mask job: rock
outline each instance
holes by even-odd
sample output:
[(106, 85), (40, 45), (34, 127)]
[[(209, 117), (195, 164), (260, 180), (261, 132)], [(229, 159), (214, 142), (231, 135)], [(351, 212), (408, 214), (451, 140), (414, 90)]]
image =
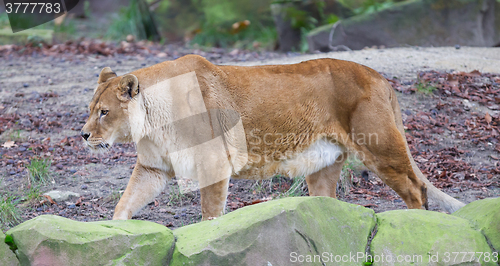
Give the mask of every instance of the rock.
[(466, 99), (465, 98), (462, 102), (464, 107), (464, 110), (468, 111), (471, 110), (472, 106), (472, 104)]
[(119, 221), (79, 222), (52, 215), (43, 215), (25, 222), (8, 231), (7, 234), (11, 235), (18, 248), (16, 252), (22, 265), (138, 265), (167, 265), (174, 245), (174, 240), (172, 232), (164, 226), (151, 222), (135, 220)]
[(67, 200), (71, 197), (80, 197), (80, 194), (68, 191), (60, 191), (54, 190), (43, 194), (49, 196), (55, 201), (58, 202), (62, 202)]
[(495, 250), (500, 251), (500, 198), (490, 198), (492, 199), (487, 199), (475, 201), (463, 207), (457, 211), (452, 214), (452, 215), (466, 219), (472, 222), (478, 230), (479, 230), (484, 234)]
[[(377, 214), (378, 222), (378, 230), (371, 243), (370, 249), (374, 260), (379, 265), (455, 265), (459, 264), (464, 265), (466, 260), (471, 265), (477, 265), (469, 262), (471, 255), (462, 261), (463, 254), (456, 258), (452, 252), (480, 252), (492, 254), (493, 252), (482, 234), (473, 228), (471, 223), (465, 219), (437, 212), (418, 210), (395, 210)], [(490, 260), (488, 263), (483, 261), (481, 265), (497, 265)], [(448, 252), (452, 259), (446, 257)], [(384, 258), (383, 263), (380, 258)]]
[(30, 127), (32, 126), (32, 122), (28, 119), (21, 119), (20, 123), (24, 126), (26, 127)]
[(0, 230), (0, 265), (5, 266), (10, 266), (19, 265), (19, 262), (16, 257), (14, 253), (9, 247), (8, 245), (4, 243), (5, 238), (5, 234)]
[[(216, 219), (190, 225), (174, 230), (174, 234), (177, 240), (171, 265), (291, 265), (296, 258), (297, 265), (301, 265), (299, 255), (309, 257), (321, 255), (325, 252), (334, 255), (364, 252), (367, 244), (367, 239), (375, 225), (375, 218), (372, 210), (357, 205), (345, 203), (332, 198), (324, 197), (292, 197), (258, 204), (242, 208)], [(316, 256), (316, 264), (321, 265)]]
[[(496, 46), (500, 41), (500, 22), (494, 18), (500, 14), (500, 4), (493, 0), (486, 0), (482, 1), (474, 0), (451, 1), (445, 0), (413, 0), (395, 4), (391, 7), (372, 13), (355, 16), (341, 21), (335, 28), (331, 41), (332, 47), (345, 46), (354, 50), (375, 46), (395, 47), (404, 45), (425, 46), (452, 46), (456, 45), (467, 46)], [(312, 30), (307, 36), (310, 51), (329, 51), (330, 34), (333, 24), (329, 24)]]

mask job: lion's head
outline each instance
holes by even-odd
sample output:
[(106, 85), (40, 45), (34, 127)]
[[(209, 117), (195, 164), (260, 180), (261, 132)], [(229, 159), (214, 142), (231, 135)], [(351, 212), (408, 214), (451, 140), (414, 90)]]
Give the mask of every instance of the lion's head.
[(109, 149), (114, 142), (131, 142), (130, 131), (130, 127), (128, 115), (128, 104), (139, 92), (139, 86), (137, 77), (131, 74), (118, 77), (108, 66), (101, 71), (98, 80), (98, 85), (89, 106), (90, 112), (89, 117), (82, 130), (81, 135), (89, 147), (95, 151), (104, 151)]

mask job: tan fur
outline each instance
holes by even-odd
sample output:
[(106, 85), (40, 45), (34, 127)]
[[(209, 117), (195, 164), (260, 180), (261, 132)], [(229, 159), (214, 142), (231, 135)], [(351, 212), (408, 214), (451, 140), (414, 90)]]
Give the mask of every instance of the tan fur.
[[(269, 178), (277, 174), (283, 174), (291, 177), (305, 175), (311, 195), (336, 197), (335, 189), (345, 157), (349, 154), (355, 154), (375, 173), (401, 196), (409, 208), (421, 208), (427, 204), (426, 190), (432, 198), (449, 211), (454, 211), (464, 205), (435, 188), (416, 167), (406, 142), (399, 106), (394, 92), (389, 83), (374, 70), (352, 62), (330, 59), (311, 60), (297, 64), (247, 67), (231, 66), (217, 66), (198, 56), (191, 55), (165, 62), (118, 77), (111, 74), (111, 69), (105, 68), (102, 73), (93, 99), (90, 104), (90, 115), (82, 134), (89, 134), (87, 144), (95, 150), (106, 149), (114, 142), (136, 142), (138, 157), (136, 166), (126, 190), (115, 210), (114, 219), (129, 219), (163, 190), (167, 179), (174, 176), (173, 164), (187, 173), (196, 162), (184, 153), (168, 154), (167, 144), (175, 142), (167, 127), (159, 131), (158, 126), (173, 120), (172, 108), (174, 96), (166, 92), (159, 96), (157, 89), (150, 89), (160, 82), (194, 71), (207, 110), (216, 109), (232, 109), (240, 114), (247, 141), (248, 161), (241, 170), (233, 173), (230, 167), (222, 163), (216, 168), (225, 179), (201, 189), (203, 219), (220, 216), (224, 211), (229, 177), (259, 180)], [(101, 110), (109, 110), (104, 117)]]

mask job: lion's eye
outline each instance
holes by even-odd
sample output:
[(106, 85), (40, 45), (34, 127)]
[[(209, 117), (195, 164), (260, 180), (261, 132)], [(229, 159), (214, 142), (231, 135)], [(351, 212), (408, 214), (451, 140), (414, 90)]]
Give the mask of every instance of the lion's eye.
[(101, 116), (103, 116), (107, 115), (109, 111), (107, 110), (101, 110)]

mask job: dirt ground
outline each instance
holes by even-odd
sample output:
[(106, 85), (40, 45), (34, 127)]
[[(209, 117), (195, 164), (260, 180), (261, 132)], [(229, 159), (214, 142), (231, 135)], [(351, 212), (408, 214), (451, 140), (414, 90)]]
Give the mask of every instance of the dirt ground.
[[(8, 55), (0, 58), (0, 196), (10, 200), (17, 208), (22, 221), (44, 214), (54, 214), (81, 221), (111, 220), (114, 207), (126, 186), (136, 160), (135, 147), (131, 144), (115, 145), (108, 154), (91, 154), (83, 145), (79, 133), (88, 115), (88, 104), (93, 94), (99, 72), (104, 66), (109, 66), (119, 75), (178, 56), (169, 52), (166, 56), (123, 55), (105, 56), (69, 54), (46, 56), (35, 53), (25, 56)], [(294, 54), (260, 54), (240, 51), (232, 52), (231, 56), (212, 56), (211, 52), (190, 51), (204, 55), (215, 63), (250, 65), (272, 63), (291, 63), (318, 57), (328, 57), (351, 60), (367, 65), (384, 74), (397, 90), (410, 145), (417, 162), (432, 182), (449, 194), (466, 203), (483, 198), (500, 196), (500, 145), (499, 141), (500, 111), (500, 48), (410, 48), (405, 48), (356, 51), (298, 56)], [(345, 169), (343, 181), (339, 186), (339, 199), (371, 208), (377, 212), (407, 208), (399, 196), (372, 173), (365, 171), (362, 165), (352, 160)], [(155, 222), (174, 228), (201, 221), (199, 192), (183, 193), (178, 191), (177, 182), (174, 178), (165, 191), (133, 218)], [(227, 211), (279, 197), (307, 195), (307, 187), (301, 178), (293, 180), (283, 177), (276, 177), (268, 181), (231, 180)], [(38, 188), (39, 192), (54, 190), (75, 192), (81, 195), (56, 204), (51, 204), (49, 199), (42, 197), (29, 200), (27, 196), (35, 187), (28, 182), (29, 174), (27, 168), (33, 158), (51, 158), (49, 183)], [(13, 227), (13, 223), (1, 225), (3, 230)], [(465, 75), (473, 70), (478, 70), (482, 73)], [(482, 92), (477, 95), (472, 92), (474, 88)], [(431, 201), (431, 210), (438, 210)]]

